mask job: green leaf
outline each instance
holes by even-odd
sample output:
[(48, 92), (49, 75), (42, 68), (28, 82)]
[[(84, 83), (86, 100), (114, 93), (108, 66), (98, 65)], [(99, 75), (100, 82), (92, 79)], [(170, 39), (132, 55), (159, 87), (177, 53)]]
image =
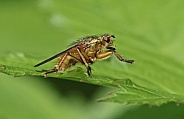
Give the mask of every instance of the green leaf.
[(104, 101), (120, 103), (125, 104), (143, 104), (156, 105), (158, 106), (165, 103), (172, 102), (183, 103), (184, 99), (184, 96), (183, 96), (172, 94), (169, 93), (164, 91), (158, 90), (149, 89), (138, 85), (134, 83), (130, 80), (125, 80), (126, 82), (125, 84), (121, 86), (119, 84), (120, 89), (119, 89), (116, 91), (109, 93), (110, 96), (105, 98), (100, 99), (97, 101)]
[[(165, 91), (149, 89), (138, 85), (133, 82), (129, 79), (116, 79), (112, 77), (92, 74), (92, 77), (88, 77), (84, 68), (77, 66), (69, 70), (62, 73), (54, 73), (50, 75), (49, 76), (57, 78), (67, 79), (77, 81), (94, 84), (98, 85), (115, 87), (118, 89), (117, 90), (110, 93), (108, 97), (97, 100), (100, 101), (104, 101), (120, 103), (125, 104), (143, 104), (156, 105), (160, 105), (165, 103), (172, 102), (183, 103), (184, 101), (184, 97), (166, 92)], [(3, 57), (1, 57), (0, 63), (3, 64), (7, 64), (5, 65), (0, 65), (0, 71), (9, 75), (18, 76), (32, 75), (35, 76), (42, 76), (45, 74), (41, 70), (37, 70), (33, 67), (36, 60), (35, 58), (28, 56), (22, 53), (16, 53), (14, 54), (10, 54)]]

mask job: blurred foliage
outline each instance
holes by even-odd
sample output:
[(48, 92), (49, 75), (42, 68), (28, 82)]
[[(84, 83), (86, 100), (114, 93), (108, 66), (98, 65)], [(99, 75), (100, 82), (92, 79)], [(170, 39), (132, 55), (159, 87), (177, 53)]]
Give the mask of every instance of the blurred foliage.
[[(184, 1), (180, 0), (173, 1), (169, 0), (162, 0), (148, 1), (144, 0), (132, 1), (114, 1), (110, 0), (104, 1), (101, 0), (97, 1), (82, 1), (80, 0), (76, 1), (44, 0), (32, 1), (0, 0), (0, 39), (1, 43), (0, 52), (1, 55), (17, 52), (22, 54), (26, 54), (38, 60), (37, 61), (57, 53), (67, 48), (67, 45), (77, 38), (91, 34), (96, 34), (111, 33), (116, 35), (115, 43), (117, 47), (118, 52), (127, 58), (137, 60), (133, 65), (122, 64), (113, 57), (110, 61), (98, 62), (92, 65), (94, 75), (103, 76), (107, 77), (111, 76), (116, 79), (124, 79), (129, 78), (135, 83), (150, 89), (159, 90), (178, 95), (183, 95), (184, 88), (183, 73), (184, 65), (183, 61), (184, 57), (183, 52), (184, 22)], [(67, 90), (56, 88), (60, 86), (57, 82), (61, 80), (37, 78), (32, 77), (13, 78), (0, 73), (0, 118), (12, 119), (29, 118), (64, 118), (97, 118), (101, 119), (130, 118), (138, 118), (132, 115), (139, 115), (139, 118), (148, 118), (157, 116), (157, 118), (172, 117), (182, 118), (183, 104), (178, 107), (174, 104), (170, 104), (159, 107), (148, 108), (147, 106), (140, 107), (134, 106), (125, 106), (113, 104), (91, 102), (98, 98), (110, 89), (100, 88), (93, 92), (90, 101), (86, 101), (81, 89), (77, 94), (75, 88), (69, 97), (59, 93), (62, 90)], [(71, 87), (82, 84), (71, 83), (67, 86)], [(53, 62), (41, 68), (45, 68), (53, 66)], [(154, 112), (163, 112), (158, 115), (150, 115)], [(31, 63), (25, 63), (29, 68), (35, 60)], [(10, 61), (4, 65), (12, 64), (15, 61)], [(84, 90), (90, 90), (90, 88), (85, 88), (83, 83)], [(48, 80), (53, 80), (57, 83), (54, 83)], [(22, 60), (22, 65), (26, 62)], [(92, 86), (91, 89), (96, 88)]]

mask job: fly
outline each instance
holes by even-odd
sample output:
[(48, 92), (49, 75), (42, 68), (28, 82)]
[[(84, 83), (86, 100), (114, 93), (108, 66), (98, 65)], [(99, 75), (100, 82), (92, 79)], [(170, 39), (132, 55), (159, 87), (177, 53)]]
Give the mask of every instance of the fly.
[(58, 57), (60, 57), (59, 58), (54, 68), (49, 70), (45, 72), (44, 76), (46, 77), (49, 74), (54, 72), (63, 71), (77, 63), (80, 63), (86, 66), (88, 76), (91, 76), (91, 68), (89, 65), (96, 61), (101, 60), (103, 60), (109, 58), (113, 53), (120, 61), (133, 64), (134, 60), (128, 60), (121, 57), (121, 55), (116, 52), (116, 49), (111, 38), (115, 38), (115, 36), (113, 35), (108, 34), (104, 34), (100, 36), (92, 35), (94, 36), (88, 36), (83, 38), (78, 41), (74, 42), (72, 47), (68, 48), (68, 49), (53, 56), (35, 65), (34, 67), (37, 67), (50, 61)]

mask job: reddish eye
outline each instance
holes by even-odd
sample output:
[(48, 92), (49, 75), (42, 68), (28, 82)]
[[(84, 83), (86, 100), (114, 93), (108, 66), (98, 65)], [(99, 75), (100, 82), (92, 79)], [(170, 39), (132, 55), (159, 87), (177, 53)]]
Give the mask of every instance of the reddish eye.
[(105, 40), (108, 44), (110, 41), (110, 37), (112, 36), (107, 35), (105, 36), (104, 37), (104, 42)]
[(105, 42), (106, 40), (107, 43), (111, 42), (111, 38), (110, 40), (111, 37), (114, 38), (116, 37), (114, 35), (106, 34), (105, 34), (103, 35), (102, 36)]
[(108, 43), (110, 42), (110, 37), (106, 37), (104, 40)]

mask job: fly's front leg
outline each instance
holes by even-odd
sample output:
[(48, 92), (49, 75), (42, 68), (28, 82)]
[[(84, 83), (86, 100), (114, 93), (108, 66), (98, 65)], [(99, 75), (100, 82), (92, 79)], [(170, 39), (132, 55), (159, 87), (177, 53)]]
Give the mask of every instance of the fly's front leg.
[(113, 50), (109, 50), (107, 51), (99, 52), (96, 54), (97, 60), (103, 60), (108, 58), (113, 54), (121, 61), (123, 62), (132, 63), (135, 61), (133, 60), (127, 60), (121, 57), (122, 56), (115, 51)]
[(132, 64), (134, 61), (135, 60), (129, 60), (122, 58), (120, 54), (119, 54), (115, 51), (113, 51), (114, 54), (120, 61), (130, 63)]
[(79, 48), (77, 48), (77, 50), (82, 60), (86, 67), (88, 76), (92, 75), (91, 74), (91, 68), (88, 63), (87, 63), (85, 58), (81, 52)]
[(103, 51), (97, 52), (96, 56), (97, 60), (103, 60), (109, 58), (113, 53), (113, 51), (109, 50), (107, 51)]

